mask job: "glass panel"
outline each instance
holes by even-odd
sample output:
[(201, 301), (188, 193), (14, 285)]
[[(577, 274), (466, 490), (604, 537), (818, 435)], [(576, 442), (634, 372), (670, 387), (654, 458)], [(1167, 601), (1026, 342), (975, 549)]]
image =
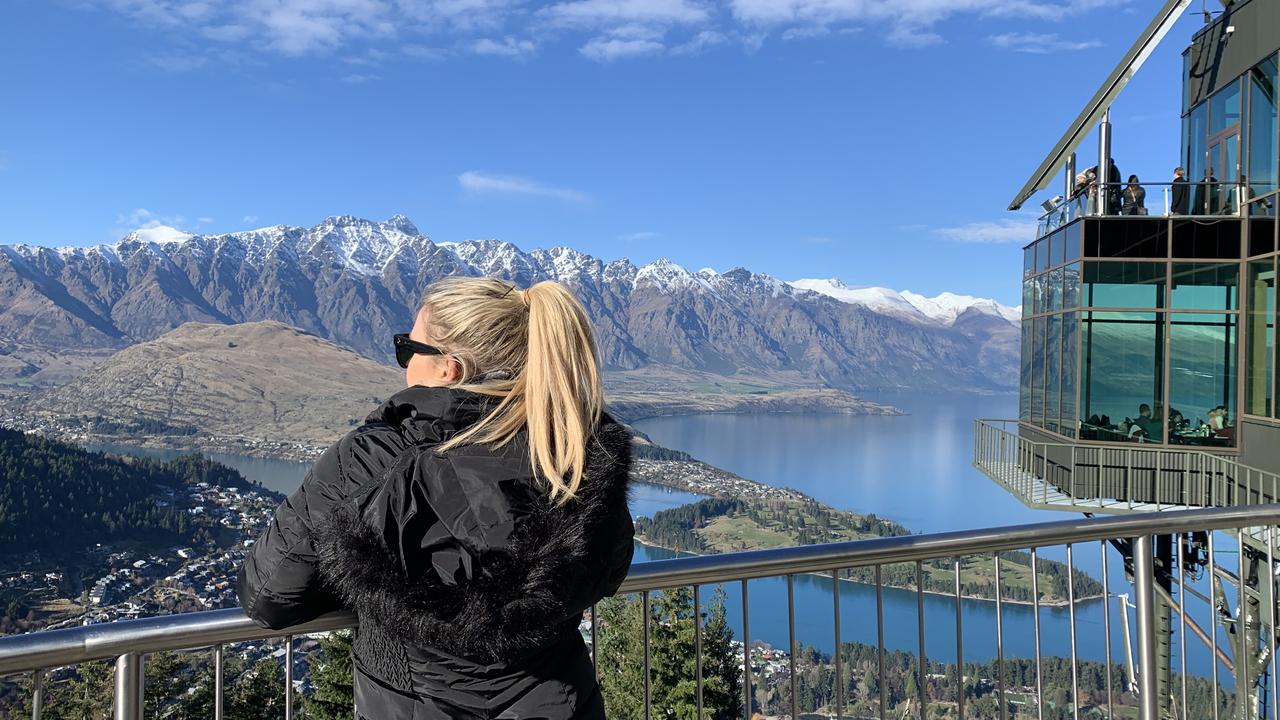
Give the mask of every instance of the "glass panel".
[(1089, 219), (1085, 245), (1085, 256), (1100, 257), (1161, 258), (1168, 257), (1168, 221), (1161, 217), (1125, 218), (1111, 218)]
[(1230, 259), (1238, 259), (1240, 255), (1241, 231), (1240, 220), (1231, 218), (1209, 220), (1203, 219), (1185, 219), (1173, 221), (1173, 256), (1177, 258)]
[(1042, 239), (1036, 243), (1036, 272), (1044, 272), (1049, 267), (1049, 244), (1047, 239)]
[(1080, 415), (1082, 423), (1080, 434), (1081, 439), (1142, 442), (1156, 442), (1163, 435), (1156, 413), (1163, 395), (1163, 354), (1164, 336), (1163, 313), (1136, 313), (1084, 312), (1081, 330), (1082, 335), (1081, 380), (1082, 397)]
[(1209, 135), (1215, 135), (1239, 123), (1241, 118), (1241, 95), (1239, 82), (1232, 82), (1221, 89), (1209, 99), (1210, 110), (1209, 115), (1210, 124)]
[(1189, 206), (1194, 214), (1200, 214), (1204, 205), (1204, 188), (1199, 184), (1203, 179), (1206, 167), (1207, 139), (1207, 103), (1202, 103), (1193, 110), (1187, 120), (1186, 129), (1184, 166), (1187, 170), (1186, 177), (1191, 184)]
[(1084, 293), (1083, 304), (1092, 307), (1133, 308), (1154, 309), (1163, 308), (1167, 266), (1163, 263), (1129, 262), (1084, 262)]
[(1216, 446), (1233, 446), (1236, 414), (1235, 401), (1236, 379), (1236, 319), (1234, 315), (1212, 314), (1171, 314), (1170, 319), (1170, 347), (1169, 351), (1170, 383), (1169, 417), (1171, 443)]
[(1024, 248), (1024, 265), (1023, 269), (1024, 273), (1024, 279), (1031, 277), (1035, 271), (1035, 258), (1034, 245)]
[(1045, 376), (1046, 380), (1045, 415), (1045, 427), (1050, 430), (1056, 432), (1059, 426), (1061, 367), (1061, 331), (1062, 325), (1061, 314), (1049, 316), (1047, 336)]
[(1061, 310), (1063, 306), (1063, 295), (1064, 273), (1063, 269), (1059, 268), (1048, 273), (1049, 281), (1049, 303), (1048, 310), (1052, 312)]
[(1080, 263), (1076, 262), (1069, 265), (1064, 268), (1063, 292), (1063, 305), (1064, 309), (1071, 309), (1079, 307), (1080, 301)]
[(1220, 177), (1222, 181), (1221, 195), (1223, 203), (1219, 209), (1219, 214), (1229, 214), (1238, 213), (1240, 208), (1246, 201), (1243, 194), (1247, 186), (1247, 179), (1243, 173), (1239, 160), (1239, 153), (1240, 135), (1231, 135), (1223, 141), (1222, 169)]
[(1023, 281), (1022, 312), (1024, 318), (1034, 313), (1034, 279), (1028, 279)]
[(1275, 309), (1275, 270), (1273, 257), (1268, 260), (1249, 262), (1249, 281), (1246, 300), (1248, 311), (1247, 319), (1246, 382), (1245, 412), (1256, 415), (1267, 416), (1272, 414), (1273, 404), (1272, 375), (1272, 358), (1274, 353)]
[(1022, 322), (1020, 388), (1020, 407), (1019, 416), (1022, 421), (1031, 421), (1031, 355), (1033, 346), (1032, 339), (1033, 321), (1027, 320)]
[(1237, 309), (1239, 265), (1235, 263), (1227, 264), (1186, 264), (1174, 263), (1171, 281), (1170, 307), (1178, 309), (1231, 310)]
[(1063, 230), (1064, 242), (1065, 260), (1069, 262), (1080, 257), (1081, 253), (1081, 240), (1083, 223), (1073, 223)]
[(1250, 100), (1248, 134), (1249, 138), (1248, 171), (1251, 193), (1254, 197), (1277, 189), (1277, 104), (1276, 100), (1277, 70), (1276, 58), (1272, 57), (1255, 67), (1249, 74)]
[(1048, 280), (1048, 274), (1036, 276), (1033, 280), (1033, 305), (1034, 313), (1039, 314), (1046, 312), (1047, 308), (1046, 295), (1046, 287)]
[(1077, 363), (1077, 346), (1078, 312), (1067, 312), (1062, 317), (1061, 401), (1061, 425), (1059, 432), (1070, 437), (1076, 437), (1076, 379), (1078, 370)]
[(1031, 423), (1044, 427), (1044, 359), (1045, 335), (1047, 323), (1045, 318), (1038, 318), (1033, 320), (1033, 334), (1030, 367), (1031, 365)]
[(1248, 221), (1249, 227), (1249, 255), (1253, 256), (1275, 252), (1275, 233), (1276, 219), (1264, 217), (1262, 218), (1252, 218)]
[(1055, 233), (1048, 238), (1049, 246), (1049, 258), (1048, 262), (1049, 266), (1055, 266), (1063, 263), (1063, 255), (1064, 233), (1060, 231)]

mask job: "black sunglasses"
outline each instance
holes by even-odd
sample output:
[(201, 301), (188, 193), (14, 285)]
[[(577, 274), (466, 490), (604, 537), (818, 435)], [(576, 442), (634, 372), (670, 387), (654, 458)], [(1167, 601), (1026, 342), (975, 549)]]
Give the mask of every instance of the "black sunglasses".
[(407, 368), (412, 357), (417, 354), (434, 355), (447, 355), (441, 348), (413, 341), (407, 333), (400, 333), (393, 336), (396, 359), (401, 368)]

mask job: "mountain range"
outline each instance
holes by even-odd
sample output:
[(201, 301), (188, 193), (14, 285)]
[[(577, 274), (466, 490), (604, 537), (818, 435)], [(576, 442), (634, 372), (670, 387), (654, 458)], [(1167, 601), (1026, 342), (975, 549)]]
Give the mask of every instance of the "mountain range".
[(435, 279), (453, 275), (495, 275), (526, 285), (545, 279), (561, 281), (578, 293), (596, 325), (604, 364), (615, 372), (662, 365), (717, 374), (761, 377), (860, 391), (887, 388), (1001, 390), (1016, 386), (1018, 333), (1015, 310), (982, 299), (946, 294), (933, 298), (881, 289), (850, 289), (833, 280), (801, 280), (789, 283), (745, 269), (690, 271), (666, 259), (638, 266), (625, 259), (608, 261), (565, 247), (526, 252), (498, 239), (436, 244), (399, 214), (382, 223), (348, 216), (329, 217), (312, 228), (277, 226), (227, 234), (193, 235), (167, 228), (139, 229), (115, 244), (70, 248), (0, 244), (0, 374), (56, 377), (59, 365), (99, 357), (160, 336), (187, 322), (227, 324), (270, 320), (292, 325), (378, 360), (390, 359), (389, 335), (407, 328), (422, 290)]

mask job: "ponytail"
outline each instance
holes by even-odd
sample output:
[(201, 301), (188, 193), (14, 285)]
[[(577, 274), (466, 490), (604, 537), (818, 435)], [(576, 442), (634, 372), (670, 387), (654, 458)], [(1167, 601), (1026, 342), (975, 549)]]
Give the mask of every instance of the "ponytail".
[(529, 309), (528, 356), (525, 372), (525, 419), (533, 465), (550, 482), (553, 499), (572, 498), (581, 481), (586, 461), (587, 446), (603, 411), (603, 393), (592, 330), (585, 311), (572, 295), (556, 282), (541, 282), (523, 292)]
[[(501, 399), (493, 411), (460, 434), (439, 446), (440, 453), (470, 442), (505, 446), (523, 429), (527, 431), (530, 461), (535, 473), (548, 483), (550, 497), (559, 504), (572, 500), (583, 479), (589, 444), (603, 413), (604, 396), (593, 330), (585, 310), (569, 291), (557, 282), (543, 281), (521, 292), (505, 282), (491, 279), (453, 278), (436, 282), (423, 298), (423, 310), (429, 314), (428, 334), (457, 360), (464, 371), (459, 387)], [(494, 381), (475, 382), (471, 379), (500, 369), (510, 377)]]

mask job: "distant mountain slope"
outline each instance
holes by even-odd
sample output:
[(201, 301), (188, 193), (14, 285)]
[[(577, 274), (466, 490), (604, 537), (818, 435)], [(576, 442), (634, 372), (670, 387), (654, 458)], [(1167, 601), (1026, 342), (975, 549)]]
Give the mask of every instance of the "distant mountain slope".
[(245, 442), (329, 444), (402, 386), (403, 372), (279, 323), (265, 322), (239, 325), (187, 324), (155, 340), (129, 347), (79, 378), (32, 400), (26, 414), (80, 424), (85, 432), (96, 434), (208, 436), (228, 440), (248, 436)]
[(18, 376), (48, 369), (51, 353), (105, 353), (155, 338), (187, 322), (230, 323), (273, 320), (295, 326), (374, 358), (387, 359), (390, 334), (406, 329), (421, 291), (433, 280), (450, 275), (497, 275), (525, 284), (548, 278), (566, 283), (581, 296), (599, 330), (602, 356), (610, 369), (627, 370), (659, 364), (715, 373), (775, 377), (857, 391), (893, 388), (1010, 389), (1016, 384), (1016, 353), (1004, 353), (1018, 333), (1010, 322), (959, 329), (958, 316), (982, 308), (977, 304), (906, 313), (912, 296), (901, 294), (902, 313), (867, 303), (851, 303), (743, 269), (691, 272), (665, 259), (639, 267), (624, 259), (607, 262), (565, 247), (526, 252), (497, 240), (435, 244), (402, 215), (381, 223), (340, 215), (309, 229), (277, 226), (245, 232), (208, 236), (153, 230), (134, 232), (117, 244), (57, 250), (29, 245), (0, 246), (0, 354), (11, 356), (0, 368)]

